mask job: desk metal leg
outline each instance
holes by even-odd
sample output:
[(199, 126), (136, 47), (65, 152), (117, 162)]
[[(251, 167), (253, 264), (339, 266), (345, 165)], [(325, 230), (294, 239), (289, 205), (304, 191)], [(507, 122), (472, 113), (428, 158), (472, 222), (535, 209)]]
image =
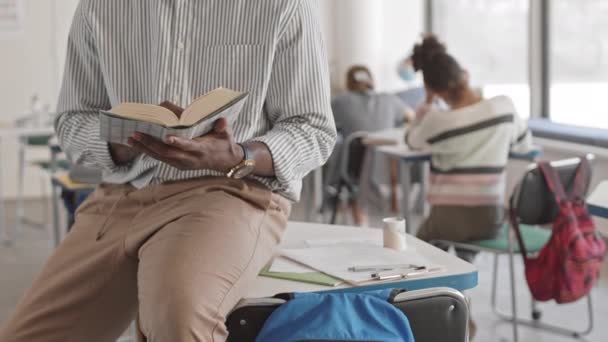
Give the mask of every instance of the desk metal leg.
[(314, 192), (313, 190), (314, 196), (314, 211), (315, 217), (318, 217), (322, 208), (323, 202), (323, 168), (319, 167), (313, 171), (313, 182)]
[(430, 181), (430, 163), (420, 163), (419, 166), (421, 171), (420, 188), (420, 193), (418, 197), (419, 205), (421, 209), (421, 214), (426, 218), (429, 214), (429, 207), (428, 203), (426, 199), (427, 197), (428, 185)]
[[(5, 204), (5, 199), (3, 191), (2, 182), (3, 180), (1, 171), (3, 170), (0, 166), (0, 241), (7, 245), (11, 245), (11, 237), (8, 232), (7, 226), (5, 221), (6, 219), (6, 212), (4, 204)], [(0, 152), (2, 147), (1, 140), (0, 141)], [(0, 161), (2, 157), (0, 153), (0, 159)]]
[(401, 178), (402, 192), (402, 210), (403, 216), (406, 221), (406, 232), (410, 235), (412, 232), (412, 228), (413, 226), (411, 221), (412, 217), (410, 207), (410, 200), (411, 178), (411, 165), (404, 161), (399, 162), (399, 174)]
[(511, 295), (512, 317), (513, 338), (513, 342), (518, 342), (518, 329), (517, 308), (516, 285), (515, 281), (514, 258), (514, 249), (513, 234), (514, 232), (509, 228), (507, 232), (508, 238), (508, 246), (509, 254), (508, 252), (509, 262), (509, 271), (510, 275)]
[(18, 182), (16, 210), (16, 219), (14, 231), (15, 239), (21, 230), (25, 215), (24, 204), (24, 191), (25, 157), (25, 142), (23, 137), (19, 137), (18, 158)]
[(53, 220), (52, 225), (54, 246), (57, 247), (61, 241), (62, 237), (59, 214), (59, 196), (57, 191), (57, 187), (55, 184), (51, 184), (52, 192), (51, 197), (52, 195), (52, 202)]

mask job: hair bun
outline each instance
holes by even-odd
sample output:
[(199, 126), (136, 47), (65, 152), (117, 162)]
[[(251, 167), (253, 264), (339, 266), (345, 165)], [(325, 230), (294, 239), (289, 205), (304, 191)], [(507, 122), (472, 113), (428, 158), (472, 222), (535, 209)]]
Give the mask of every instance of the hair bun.
[(438, 40), (436, 36), (432, 34), (427, 34), (429, 35), (425, 35), (422, 42), (415, 45), (413, 51), (411, 58), (413, 67), (414, 67), (415, 71), (423, 70), (430, 62), (435, 56), (440, 55), (447, 54), (447, 49), (445, 45)]

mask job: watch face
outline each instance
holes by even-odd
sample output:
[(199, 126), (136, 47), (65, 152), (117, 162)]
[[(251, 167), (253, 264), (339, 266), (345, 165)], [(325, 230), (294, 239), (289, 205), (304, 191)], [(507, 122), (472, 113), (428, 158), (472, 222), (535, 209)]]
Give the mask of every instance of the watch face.
[(232, 177), (236, 179), (241, 179), (247, 176), (254, 170), (255, 166), (255, 162), (247, 161), (246, 161), (236, 170), (235, 170)]

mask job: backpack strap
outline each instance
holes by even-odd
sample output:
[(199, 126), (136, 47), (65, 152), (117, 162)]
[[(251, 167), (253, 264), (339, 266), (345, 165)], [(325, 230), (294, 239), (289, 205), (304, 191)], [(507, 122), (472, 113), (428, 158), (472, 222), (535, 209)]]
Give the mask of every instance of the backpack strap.
[(542, 162), (538, 164), (538, 165), (544, 177), (546, 183), (553, 194), (556, 201), (559, 204), (568, 199), (565, 192), (557, 171), (553, 168), (549, 162)]
[(591, 166), (590, 168), (589, 162), (586, 157), (581, 157), (581, 160), (577, 169), (575, 177), (572, 191), (569, 195), (569, 198), (573, 200), (584, 200), (586, 193), (587, 182), (586, 181), (591, 171)]

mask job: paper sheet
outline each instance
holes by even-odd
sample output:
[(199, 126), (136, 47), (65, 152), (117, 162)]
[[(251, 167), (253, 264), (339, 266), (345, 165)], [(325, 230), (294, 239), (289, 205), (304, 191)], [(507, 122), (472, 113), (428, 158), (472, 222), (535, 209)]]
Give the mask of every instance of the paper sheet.
[(340, 238), (338, 239), (315, 239), (305, 240), (305, 243), (310, 247), (319, 247), (341, 245), (357, 245), (378, 246), (382, 246), (382, 239), (349, 238)]
[(315, 272), (316, 270), (291, 260), (284, 257), (275, 257), (269, 270), (271, 272), (277, 272), (298, 273), (304, 273)]
[(345, 281), (352, 284), (359, 284), (372, 281), (371, 272), (353, 272), (348, 270), (349, 267), (358, 266), (386, 265), (401, 264), (407, 263), (434, 268), (440, 267), (439, 265), (435, 265), (425, 258), (419, 255), (413, 250), (399, 252), (377, 246), (363, 245), (335, 245), (331, 246), (294, 249), (282, 249), (281, 254), (287, 257), (312, 268)]

